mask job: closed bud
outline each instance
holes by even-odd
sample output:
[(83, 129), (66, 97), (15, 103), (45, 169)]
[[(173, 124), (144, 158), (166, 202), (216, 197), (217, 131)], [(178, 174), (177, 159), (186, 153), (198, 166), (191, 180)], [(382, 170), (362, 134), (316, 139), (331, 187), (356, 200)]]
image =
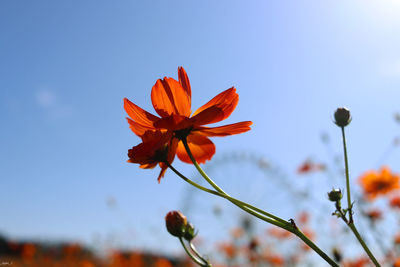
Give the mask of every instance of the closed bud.
[(165, 218), (166, 222), (166, 227), (169, 233), (174, 236), (179, 237), (183, 237), (186, 231), (187, 223), (187, 218), (181, 212), (177, 211), (170, 211), (166, 216)]
[(340, 127), (344, 127), (348, 125), (351, 121), (352, 119), (350, 113), (350, 111), (346, 108), (342, 107), (337, 109), (334, 114), (335, 122), (335, 124), (339, 126)]
[(187, 241), (191, 241), (196, 235), (197, 234), (194, 227), (192, 223), (187, 223), (186, 227), (185, 228), (185, 232), (183, 236)]
[(332, 189), (332, 191), (328, 193), (328, 197), (330, 201), (335, 202), (340, 201), (342, 198), (342, 193), (340, 189)]

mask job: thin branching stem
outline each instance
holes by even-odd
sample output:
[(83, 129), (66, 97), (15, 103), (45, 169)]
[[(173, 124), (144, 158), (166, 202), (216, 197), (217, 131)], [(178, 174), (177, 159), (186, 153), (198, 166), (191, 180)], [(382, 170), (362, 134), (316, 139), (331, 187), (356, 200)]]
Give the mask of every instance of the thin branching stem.
[(181, 178), (193, 186), (201, 190), (206, 192), (226, 199), (238, 206), (245, 206), (261, 214), (276, 220), (280, 222), (285, 224), (289, 224), (288, 221), (287, 221), (267, 212), (247, 203), (234, 198), (229, 195), (218, 192), (202, 186), (198, 184), (186, 177), (167, 162), (164, 163)]
[(346, 184), (347, 198), (347, 202), (348, 206), (347, 211), (349, 215), (348, 221), (344, 215), (340, 216), (345, 222), (351, 230), (369, 257), (374, 264), (379, 267), (381, 266), (372, 253), (359, 233), (354, 223), (353, 216), (352, 205), (351, 201), (350, 186), (348, 159), (347, 150), (346, 140), (344, 126), (341, 126), (342, 137), (343, 141), (344, 158), (345, 164)]
[[(243, 210), (256, 217), (262, 220), (284, 229), (296, 235), (327, 262), (332, 266), (339, 267), (339, 265), (333, 260), (315, 244), (302, 232), (297, 227), (294, 223), (292, 224), (287, 222), (283, 223), (281, 221), (277, 221), (273, 219), (265, 217), (251, 209), (246, 206), (248, 205), (243, 205), (237, 202), (231, 201), (232, 198), (219, 187), (202, 169), (197, 162), (192, 154), (187, 142), (186, 138), (183, 138), (182, 141), (188, 155), (198, 171), (207, 182), (216, 190), (220, 193), (226, 195), (228, 200), (229, 200), (234, 204)], [(241, 203), (245, 204), (244, 202)]]
[(205, 261), (196, 257), (189, 251), (184, 242), (182, 238), (183, 237), (179, 237), (180, 242), (188, 256), (197, 264), (203, 267), (205, 267), (210, 266), (208, 262), (203, 262)]

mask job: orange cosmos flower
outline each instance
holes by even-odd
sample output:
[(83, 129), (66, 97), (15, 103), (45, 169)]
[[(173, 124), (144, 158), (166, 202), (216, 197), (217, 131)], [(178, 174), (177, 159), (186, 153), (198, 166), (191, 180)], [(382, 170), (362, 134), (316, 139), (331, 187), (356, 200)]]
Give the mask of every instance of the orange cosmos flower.
[(373, 171), (369, 171), (365, 173), (360, 177), (359, 182), (364, 190), (364, 194), (367, 199), (372, 200), (381, 195), (385, 195), (394, 190), (400, 188), (399, 182), (400, 178), (398, 175), (392, 174), (388, 167), (382, 167), (380, 173)]
[(235, 88), (233, 87), (217, 95), (207, 103), (198, 109), (191, 116), (191, 88), (188, 76), (183, 68), (179, 66), (178, 71), (178, 81), (172, 78), (158, 79), (151, 91), (151, 98), (154, 109), (160, 117), (158, 117), (142, 109), (130, 101), (126, 97), (124, 100), (124, 108), (130, 118), (127, 118), (129, 124), (132, 131), (140, 137), (147, 131), (173, 132), (171, 139), (176, 139), (172, 143), (177, 144), (176, 150), (171, 152), (176, 153), (179, 159), (187, 163), (191, 163), (181, 140), (186, 139), (193, 155), (197, 162), (203, 163), (207, 160), (211, 159), (215, 152), (215, 146), (208, 137), (219, 136), (224, 136), (242, 133), (250, 130), (251, 121), (247, 121), (216, 127), (205, 127), (204, 125), (215, 123), (223, 120), (230, 116), (238, 103), (238, 95)]

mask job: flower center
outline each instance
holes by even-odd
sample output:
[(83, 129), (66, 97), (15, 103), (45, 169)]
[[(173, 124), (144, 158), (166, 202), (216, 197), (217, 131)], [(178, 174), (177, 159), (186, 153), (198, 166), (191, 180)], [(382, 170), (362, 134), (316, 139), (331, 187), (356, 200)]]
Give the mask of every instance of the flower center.
[(179, 138), (177, 139), (182, 140), (184, 139), (189, 135), (193, 128), (194, 127), (189, 127), (187, 128), (174, 131), (174, 137)]

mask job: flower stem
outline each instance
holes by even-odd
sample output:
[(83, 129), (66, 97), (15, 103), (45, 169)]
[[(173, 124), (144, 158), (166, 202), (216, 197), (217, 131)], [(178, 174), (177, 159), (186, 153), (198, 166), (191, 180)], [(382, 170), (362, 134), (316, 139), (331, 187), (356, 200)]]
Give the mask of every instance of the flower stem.
[(199, 189), (208, 193), (223, 197), (224, 197), (224, 195), (218, 192), (202, 186), (194, 182), (188, 178), (186, 177), (172, 166), (169, 162), (165, 161), (165, 164), (181, 178), (185, 181), (192, 185), (193, 186)]
[(304, 242), (318, 254), (327, 262), (332, 266), (339, 267), (339, 265), (333, 260), (316, 245), (305, 235), (301, 232), (293, 222), (293, 224), (273, 215), (275, 217), (279, 220), (269, 218), (261, 215), (248, 207), (250, 206), (261, 211), (261, 210), (250, 205), (244, 202), (236, 201), (226, 193), (204, 172), (195, 159), (188, 145), (186, 138), (183, 138), (182, 141), (188, 155), (198, 171), (207, 182), (216, 190), (223, 195), (234, 204), (243, 210), (256, 217), (262, 220), (284, 229), (294, 234), (300, 238)]
[(352, 205), (351, 201), (350, 188), (348, 159), (347, 150), (346, 139), (345, 135), (344, 126), (341, 126), (342, 137), (343, 141), (344, 157), (345, 165), (346, 183), (347, 199), (347, 203), (348, 205), (347, 210), (349, 214), (349, 219), (347, 222), (347, 218), (343, 215), (341, 216), (348, 226), (352, 231), (362, 246), (369, 257), (375, 265), (380, 267), (380, 265), (372, 253), (359, 233), (354, 223), (353, 216)]
[[(189, 156), (196, 168), (205, 180), (216, 190), (221, 193), (223, 197), (227, 199), (240, 208), (251, 214), (256, 217), (273, 224), (283, 228), (289, 226), (288, 230), (292, 227), (287, 221), (276, 216), (266, 212), (251, 205), (245, 202), (240, 201), (232, 197), (224, 191), (204, 172), (195, 159), (187, 143), (187, 139), (183, 139), (182, 141)], [(256, 213), (257, 212), (266, 215), (262, 216)], [(271, 218), (268, 218), (264, 216), (267, 216)], [(269, 219), (272, 218), (273, 220)]]
[(212, 265), (205, 259), (204, 258), (197, 250), (192, 242), (193, 241), (189, 241), (189, 245), (191, 249), (195, 254), (198, 257), (203, 261), (205, 262), (207, 267), (211, 267)]
[(349, 214), (349, 223), (353, 223), (353, 216), (351, 199), (350, 188), (348, 160), (347, 152), (347, 148), (345, 134), (344, 128), (343, 126), (341, 127), (343, 143), (344, 153), (345, 169), (346, 179), (346, 183), (347, 203), (347, 207)]
[(196, 257), (189, 251), (184, 242), (182, 238), (183, 237), (179, 237), (179, 239), (185, 251), (192, 260), (197, 264), (203, 267), (205, 267), (212, 266), (207, 262), (203, 262), (203, 260), (201, 260)]
[[(181, 174), (181, 173), (171, 166), (169, 166), (175, 173), (187, 182), (199, 189), (212, 194), (219, 196), (228, 200), (240, 208), (260, 219), (285, 229), (291, 232), (293, 231), (292, 227), (289, 222), (286, 221), (280, 218), (259, 209), (225, 194), (203, 187), (192, 181), (186, 177)], [(272, 218), (265, 217), (267, 216), (271, 216), (275, 217), (279, 219), (279, 221)], [(267, 215), (265, 216), (259, 214), (256, 212), (258, 212), (265, 215)]]
[(365, 251), (368, 255), (369, 257), (375, 265), (376, 266), (380, 267), (381, 266), (372, 253), (357, 230), (357, 229), (354, 224), (355, 223), (349, 223), (348, 225), (349, 227), (352, 231), (358, 240), (360, 244), (361, 244)]
[(166, 165), (180, 177), (185, 181), (192, 185), (193, 186), (203, 191), (210, 193), (226, 199), (238, 206), (245, 206), (261, 214), (276, 220), (285, 224), (289, 224), (287, 221), (267, 212), (260, 209), (247, 203), (234, 198), (229, 195), (218, 192), (204, 187), (194, 182), (182, 174), (171, 165), (167, 162), (165, 162)]

